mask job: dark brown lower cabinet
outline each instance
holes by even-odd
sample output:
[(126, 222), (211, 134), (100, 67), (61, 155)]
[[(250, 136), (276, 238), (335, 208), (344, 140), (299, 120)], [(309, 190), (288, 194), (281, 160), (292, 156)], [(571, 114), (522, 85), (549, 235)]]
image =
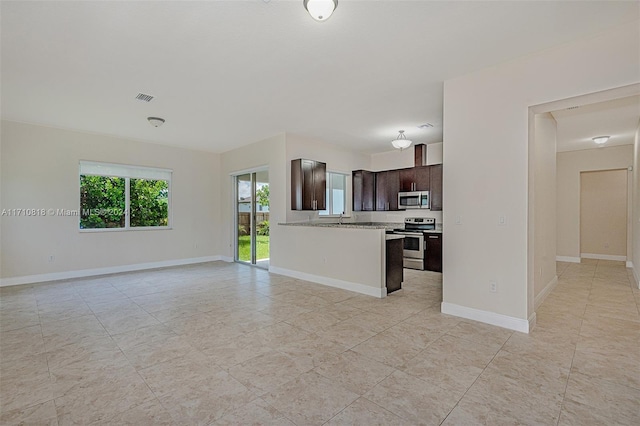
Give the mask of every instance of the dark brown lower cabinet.
[(386, 240), (386, 280), (387, 294), (400, 289), (403, 281), (403, 254), (404, 240), (401, 239)]
[(425, 246), (424, 269), (427, 270), (437, 272), (442, 272), (442, 233), (429, 233), (425, 232)]

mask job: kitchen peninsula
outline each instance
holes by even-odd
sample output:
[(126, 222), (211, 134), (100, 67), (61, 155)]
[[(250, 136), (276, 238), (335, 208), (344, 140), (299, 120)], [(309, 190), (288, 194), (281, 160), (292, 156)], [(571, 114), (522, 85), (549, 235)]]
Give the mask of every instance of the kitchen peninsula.
[[(396, 265), (387, 266), (387, 258), (399, 264), (401, 270), (401, 257), (395, 261), (387, 252), (387, 246), (391, 247), (395, 254), (402, 249), (402, 235), (387, 235), (386, 231), (402, 225), (395, 223), (343, 223), (278, 223), (278, 244), (285, 244), (296, 249), (289, 251), (289, 256), (285, 259), (280, 259), (278, 266), (269, 268), (272, 272), (381, 298), (386, 298), (388, 274)], [(393, 291), (395, 285), (389, 285), (389, 292)]]

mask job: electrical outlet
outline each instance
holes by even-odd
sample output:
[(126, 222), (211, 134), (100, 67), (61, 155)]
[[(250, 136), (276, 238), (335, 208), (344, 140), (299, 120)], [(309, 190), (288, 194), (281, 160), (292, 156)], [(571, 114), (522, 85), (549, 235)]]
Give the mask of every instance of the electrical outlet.
[(197, 249), (198, 247), (198, 243), (194, 243), (194, 249)]
[(51, 263), (55, 261), (55, 256), (53, 255), (49, 255), (48, 258), (48, 262)]
[(456, 215), (458, 216), (455, 216), (455, 224), (457, 225), (461, 225), (462, 223), (462, 219), (460, 215)]
[(499, 215), (498, 221), (498, 225), (501, 226), (506, 226), (507, 224), (507, 217), (504, 215)]
[(493, 281), (492, 281), (488, 284), (490, 284), (490, 292), (496, 293), (497, 291), (497, 282)]

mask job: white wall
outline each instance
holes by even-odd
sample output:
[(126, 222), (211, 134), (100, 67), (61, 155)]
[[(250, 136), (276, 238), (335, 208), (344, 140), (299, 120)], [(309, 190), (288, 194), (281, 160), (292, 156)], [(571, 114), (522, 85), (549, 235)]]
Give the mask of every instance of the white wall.
[(557, 123), (551, 113), (535, 114), (533, 147), (534, 151), (535, 164), (533, 168), (533, 177), (532, 182), (534, 194), (534, 211), (533, 215), (534, 227), (534, 297), (536, 297), (536, 305), (539, 305), (557, 282), (556, 269), (556, 151)]
[[(79, 218), (75, 216), (59, 217), (1, 217), (1, 275), (2, 279), (47, 274), (213, 256), (219, 254), (220, 213), (219, 198), (219, 155), (187, 150), (105, 136), (33, 125), (3, 121), (1, 132), (1, 192), (0, 207), (4, 209), (27, 208), (45, 208), (77, 210), (79, 206), (79, 160), (87, 160), (173, 169), (171, 200), (172, 230), (92, 232), (84, 233), (79, 231)], [(51, 254), (56, 258), (52, 263), (48, 261)]]
[[(463, 316), (481, 318), (484, 322), (504, 323), (511, 328), (515, 323), (525, 330), (534, 320), (533, 282), (529, 274), (529, 250), (534, 251), (528, 240), (528, 139), (529, 107), (575, 96), (636, 83), (640, 72), (639, 21), (635, 21), (604, 33), (447, 81), (444, 88), (444, 190), (443, 223), (446, 233), (443, 264), (443, 310)], [(498, 218), (504, 214), (507, 219), (506, 227), (498, 225)], [(498, 293), (490, 292), (490, 280), (498, 284)], [(461, 218), (461, 224), (455, 225), (456, 216)]]
[(633, 164), (633, 145), (625, 145), (610, 147), (557, 153), (557, 255), (561, 258), (567, 258), (580, 259), (580, 173), (586, 171), (625, 169)]
[(269, 268), (274, 272), (378, 297), (386, 297), (385, 266), (385, 237), (384, 230), (376, 229), (359, 229), (324, 227), (294, 226), (279, 226), (280, 245), (288, 248), (286, 256), (281, 256), (277, 264)]

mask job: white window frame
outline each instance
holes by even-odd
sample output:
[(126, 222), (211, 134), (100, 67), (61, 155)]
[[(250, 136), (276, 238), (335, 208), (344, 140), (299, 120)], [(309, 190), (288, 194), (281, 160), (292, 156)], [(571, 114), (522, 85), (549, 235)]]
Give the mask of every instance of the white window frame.
[[(80, 176), (97, 176), (125, 178), (125, 208), (127, 213), (125, 215), (125, 226), (121, 228), (80, 228), (80, 219), (82, 211), (82, 207), (80, 197), (78, 197), (79, 211), (78, 231), (82, 233), (103, 232), (119, 232), (138, 231), (161, 230), (172, 230), (172, 176), (173, 170), (169, 169), (111, 163), (106, 163), (90, 161), (79, 161), (78, 195), (81, 193), (80, 180)], [(168, 182), (168, 198), (167, 205), (168, 211), (167, 226), (156, 226), (134, 227), (130, 226), (130, 179), (164, 180)]]
[[(337, 171), (327, 170), (326, 175), (327, 189), (329, 189), (329, 196), (326, 201), (326, 210), (330, 212), (332, 209), (333, 202), (332, 193), (330, 185), (331, 181), (331, 176), (329, 175), (336, 174), (345, 176), (344, 201), (344, 205), (345, 209), (342, 217), (350, 217), (351, 213), (349, 200), (351, 196), (351, 174), (341, 171)], [(327, 214), (325, 215), (318, 213), (318, 218), (335, 218), (340, 217), (340, 214)]]

